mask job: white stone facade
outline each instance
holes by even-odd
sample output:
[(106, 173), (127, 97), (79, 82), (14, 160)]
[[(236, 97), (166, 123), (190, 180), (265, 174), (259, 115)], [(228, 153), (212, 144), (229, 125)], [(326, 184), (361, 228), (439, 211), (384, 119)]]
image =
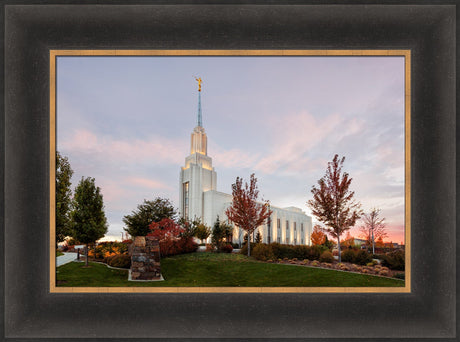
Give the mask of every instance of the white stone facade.
[[(232, 204), (232, 195), (217, 191), (217, 175), (212, 165), (212, 160), (207, 154), (207, 137), (203, 127), (198, 126), (193, 129), (191, 140), (191, 154), (185, 158), (185, 166), (180, 169), (179, 196), (180, 201), (179, 210), (180, 215), (191, 220), (200, 219), (205, 225), (212, 227), (218, 217), (223, 221), (228, 221), (224, 211)], [(295, 207), (283, 208), (271, 206), (272, 214), (269, 222), (257, 229), (261, 234), (263, 243), (278, 242), (282, 244), (311, 245), (312, 219), (300, 209)], [(233, 242), (241, 243), (244, 238), (245, 232), (235, 226), (233, 237)]]

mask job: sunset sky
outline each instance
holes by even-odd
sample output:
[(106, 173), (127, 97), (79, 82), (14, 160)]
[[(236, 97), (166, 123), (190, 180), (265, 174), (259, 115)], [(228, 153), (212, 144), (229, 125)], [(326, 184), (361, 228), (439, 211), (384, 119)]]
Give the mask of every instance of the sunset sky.
[[(388, 241), (404, 243), (404, 57), (57, 57), (57, 149), (68, 158), (74, 171), (72, 187), (77, 185), (82, 176), (93, 176), (102, 192), (109, 226), (108, 239), (121, 239), (123, 216), (129, 214), (145, 199), (167, 196), (178, 208), (180, 168), (190, 151), (190, 135), (196, 124), (198, 90), (194, 75), (203, 78), (202, 91), (203, 126), (208, 136), (208, 152), (217, 173), (217, 190), (231, 194), (231, 185), (238, 175), (246, 180), (254, 171), (262, 197), (278, 207), (296, 206), (310, 214), (306, 201), (312, 198), (311, 187), (324, 175), (327, 165), (336, 153), (346, 157), (344, 169), (353, 179), (351, 187), (366, 212), (377, 206), (387, 223)], [(353, 236), (360, 237), (355, 227), (351, 232)]]

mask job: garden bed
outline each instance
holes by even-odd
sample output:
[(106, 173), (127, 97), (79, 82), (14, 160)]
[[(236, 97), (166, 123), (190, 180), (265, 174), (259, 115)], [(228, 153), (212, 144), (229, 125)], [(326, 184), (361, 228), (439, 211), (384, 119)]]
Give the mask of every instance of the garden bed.
[(404, 271), (400, 271), (392, 270), (387, 267), (382, 266), (378, 264), (370, 266), (371, 265), (366, 265), (362, 266), (347, 262), (341, 262), (335, 261), (331, 263), (325, 262), (320, 262), (316, 260), (311, 261), (307, 259), (301, 260), (297, 260), (296, 258), (290, 259), (285, 258), (283, 259), (279, 259), (275, 261), (271, 260), (266, 261), (269, 263), (286, 264), (321, 268), (365, 274), (381, 276), (402, 279), (404, 279)]

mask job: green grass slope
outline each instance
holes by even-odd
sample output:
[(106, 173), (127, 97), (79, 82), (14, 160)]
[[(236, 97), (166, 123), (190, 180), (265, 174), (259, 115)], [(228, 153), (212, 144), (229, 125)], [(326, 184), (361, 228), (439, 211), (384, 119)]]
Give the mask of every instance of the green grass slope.
[(85, 268), (83, 263), (69, 263), (59, 267), (57, 274), (57, 286), (88, 287), (130, 287), (134, 286), (151, 287), (400, 287), (404, 286), (404, 281), (368, 275), (317, 268), (259, 262), (245, 256), (237, 254), (193, 253), (161, 259), (162, 274), (166, 281), (150, 282), (128, 282), (128, 271), (111, 269), (101, 264), (91, 263), (91, 267)]

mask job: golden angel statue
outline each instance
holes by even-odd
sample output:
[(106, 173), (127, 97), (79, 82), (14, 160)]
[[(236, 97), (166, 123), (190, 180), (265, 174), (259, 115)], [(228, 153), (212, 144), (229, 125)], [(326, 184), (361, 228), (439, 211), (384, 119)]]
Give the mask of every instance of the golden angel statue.
[(201, 92), (201, 87), (202, 79), (200, 78), (195, 77), (195, 80), (198, 82), (199, 92)]

